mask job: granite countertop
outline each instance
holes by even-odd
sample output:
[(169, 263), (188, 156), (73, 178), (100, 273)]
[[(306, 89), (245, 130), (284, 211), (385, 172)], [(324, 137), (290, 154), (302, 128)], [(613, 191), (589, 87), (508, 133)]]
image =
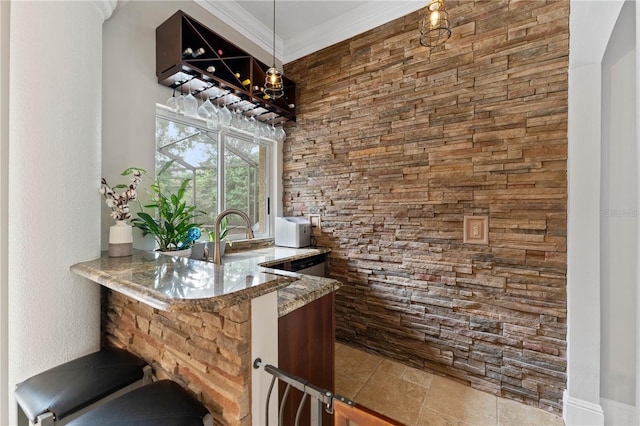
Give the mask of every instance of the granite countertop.
[(278, 290), (278, 315), (282, 316), (323, 296), (337, 290), (341, 285), (340, 281), (267, 268), (278, 263), (305, 258), (329, 252), (327, 248), (301, 248), (270, 247), (227, 254), (223, 258), (223, 265), (198, 260), (168, 256), (148, 251), (134, 250), (132, 256), (116, 258), (109, 257), (106, 251), (97, 259), (72, 265), (70, 271), (160, 310), (190, 312), (214, 311)]

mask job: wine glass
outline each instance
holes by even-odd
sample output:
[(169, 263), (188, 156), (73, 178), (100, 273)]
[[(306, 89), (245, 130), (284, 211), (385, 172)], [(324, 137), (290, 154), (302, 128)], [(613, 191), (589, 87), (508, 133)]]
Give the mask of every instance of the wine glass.
[(198, 111), (198, 112), (202, 117), (206, 119), (210, 119), (213, 115), (217, 115), (217, 110), (216, 108), (211, 101), (209, 97), (207, 97), (205, 101), (199, 106)]
[(208, 97), (205, 102), (200, 106), (200, 109), (204, 110), (207, 115), (207, 126), (214, 129), (217, 128), (219, 123), (218, 110), (212, 103)]
[(245, 116), (243, 111), (242, 108), (238, 108), (237, 111), (237, 128), (241, 130), (247, 130), (248, 122), (248, 117)]
[(232, 118), (232, 114), (226, 106), (227, 105), (223, 105), (223, 106), (219, 111), (219, 121), (222, 126), (228, 126), (231, 122)]
[(177, 100), (175, 96), (175, 92), (176, 88), (174, 86), (173, 90), (173, 94), (166, 102), (166, 106), (170, 108), (172, 111), (176, 112), (177, 110)]
[(263, 139), (267, 139), (270, 138), (270, 129), (268, 124), (263, 122), (261, 122), (261, 136)]
[(197, 115), (198, 106), (196, 98), (192, 95), (191, 88), (191, 79), (188, 85), (188, 93), (184, 99), (184, 111), (185, 115), (193, 116)]
[(211, 116), (211, 112), (205, 106), (205, 105), (208, 101), (210, 103), (209, 99), (207, 98), (198, 108), (198, 112), (199, 116), (205, 119), (209, 119)]
[(244, 130), (250, 131), (250, 123), (249, 119), (245, 114), (241, 112), (241, 124), (240, 128)]
[(239, 116), (238, 110), (234, 110), (232, 113), (231, 126), (235, 128), (240, 129), (241, 119), (240, 114)]
[(180, 85), (180, 96), (177, 98), (176, 103), (176, 112), (184, 112), (185, 104), (185, 97), (183, 93), (183, 83), (181, 80)]
[(284, 126), (280, 126), (276, 132), (276, 140), (281, 143), (285, 141), (287, 135), (283, 127)]
[(219, 126), (220, 122), (220, 118), (219, 113), (220, 109), (214, 105), (212, 104), (211, 103), (212, 110), (211, 117), (208, 122), (211, 123), (211, 128), (217, 129)]
[(257, 126), (257, 121), (253, 115), (246, 121), (248, 121), (247, 128), (248, 131), (253, 133), (256, 130)]

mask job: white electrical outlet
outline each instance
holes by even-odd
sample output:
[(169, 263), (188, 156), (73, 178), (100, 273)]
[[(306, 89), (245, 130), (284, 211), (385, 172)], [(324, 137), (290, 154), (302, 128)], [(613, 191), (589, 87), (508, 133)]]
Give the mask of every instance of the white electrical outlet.
[(315, 235), (315, 232), (312, 230), (316, 228), (318, 233), (321, 232), (321, 216), (318, 214), (309, 214), (309, 221), (311, 225), (312, 231)]
[(488, 216), (464, 216), (463, 223), (463, 243), (488, 245)]

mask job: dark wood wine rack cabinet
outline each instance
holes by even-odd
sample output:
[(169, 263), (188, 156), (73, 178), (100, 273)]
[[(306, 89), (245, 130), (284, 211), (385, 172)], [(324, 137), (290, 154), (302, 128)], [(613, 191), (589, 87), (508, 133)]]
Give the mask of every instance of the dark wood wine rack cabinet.
[(195, 97), (215, 99), (220, 106), (225, 104), (259, 120), (275, 124), (295, 120), (296, 91), (294, 82), (284, 77), (284, 96), (276, 100), (264, 97), (263, 88), (266, 72), (269, 67), (183, 12), (179, 10), (156, 29), (156, 75), (160, 84), (174, 88), (182, 86), (182, 90), (189, 89)]

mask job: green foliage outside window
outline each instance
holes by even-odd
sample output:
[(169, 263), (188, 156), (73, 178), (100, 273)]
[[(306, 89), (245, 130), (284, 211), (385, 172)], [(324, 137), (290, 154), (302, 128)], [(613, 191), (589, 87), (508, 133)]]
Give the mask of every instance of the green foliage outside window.
[[(158, 116), (156, 120), (156, 170), (167, 169), (159, 178), (161, 186), (175, 190), (186, 179), (192, 179), (192, 184), (187, 188), (185, 196), (190, 197), (197, 209), (207, 213), (197, 219), (202, 222), (204, 230), (212, 230), (215, 219), (218, 213), (218, 175), (219, 136), (218, 132), (183, 121)], [(267, 174), (266, 167), (266, 147), (257, 143), (248, 135), (226, 133), (224, 140), (224, 198), (223, 209), (234, 208), (246, 212), (254, 225), (254, 231), (264, 232), (266, 219), (265, 195)], [(234, 216), (229, 216), (229, 235), (245, 235), (244, 223)]]

